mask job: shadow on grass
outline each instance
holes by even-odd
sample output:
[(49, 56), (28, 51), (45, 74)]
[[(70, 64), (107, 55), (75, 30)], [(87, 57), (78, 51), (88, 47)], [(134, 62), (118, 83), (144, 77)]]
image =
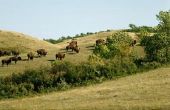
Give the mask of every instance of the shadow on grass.
[(46, 61), (52, 62), (57, 60), (51, 59)]

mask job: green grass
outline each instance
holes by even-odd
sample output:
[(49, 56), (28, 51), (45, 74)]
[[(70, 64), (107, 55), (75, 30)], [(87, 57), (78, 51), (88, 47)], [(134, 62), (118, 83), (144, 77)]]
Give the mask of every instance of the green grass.
[(166, 67), (155, 70), (154, 70), (140, 74), (137, 74), (130, 76), (117, 79), (118, 80), (107, 81), (101, 84), (93, 85), (86, 87), (81, 87), (65, 91), (55, 92), (34, 97), (31, 97), (19, 99), (10, 99), (0, 101), (0, 109), (13, 110), (31, 110), (29, 109), (40, 110), (52, 109), (63, 110), (169, 110), (170, 106), (170, 73), (169, 75), (170, 68), (164, 68)]

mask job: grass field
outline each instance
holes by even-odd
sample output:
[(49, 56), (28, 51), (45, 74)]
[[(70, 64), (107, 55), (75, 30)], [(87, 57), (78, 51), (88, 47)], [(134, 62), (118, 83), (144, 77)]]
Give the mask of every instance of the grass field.
[(93, 85), (86, 87), (80, 87), (65, 91), (55, 92), (34, 97), (30, 97), (21, 99), (14, 99), (4, 100), (0, 101), (0, 109), (7, 110), (44, 110), (48, 109), (65, 110), (169, 110), (170, 108), (170, 68), (168, 68), (164, 67), (159, 69), (147, 72), (140, 74), (136, 74), (131, 76), (125, 77), (110, 81), (107, 81), (101, 84)]

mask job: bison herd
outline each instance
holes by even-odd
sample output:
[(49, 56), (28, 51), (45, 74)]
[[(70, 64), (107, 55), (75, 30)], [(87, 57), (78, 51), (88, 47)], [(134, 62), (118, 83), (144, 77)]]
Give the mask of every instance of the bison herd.
[[(2, 64), (3, 67), (6, 63), (7, 66), (13, 62), (14, 62), (16, 65), (17, 61), (25, 60), (21, 58), (20, 53), (21, 52), (17, 51), (11, 50), (13, 51), (5, 50), (0, 50), (0, 57), (5, 56), (11, 56), (7, 58), (1, 60)], [(36, 55), (32, 52), (27, 53), (27, 59), (26, 59), (27, 61), (32, 60), (35, 58), (40, 58), (38, 57), (46, 56), (48, 52), (44, 49), (39, 49), (36, 51), (37, 55)], [(77, 44), (77, 41), (73, 40), (69, 43), (70, 44), (66, 46), (66, 52), (68, 52), (70, 50), (73, 52), (79, 53), (80, 49)], [(65, 58), (66, 54), (62, 53), (63, 52), (58, 52), (55, 56), (55, 57), (57, 60), (61, 60)]]
[[(0, 50), (0, 57), (3, 56), (11, 56), (7, 58), (1, 60), (2, 64), (3, 67), (6, 63), (7, 66), (13, 62), (16, 64), (18, 60), (19, 61), (24, 60), (20, 57), (22, 56), (18, 56), (20, 55), (20, 52), (18, 51), (11, 50), (13, 51)], [(45, 56), (47, 55), (47, 51), (44, 49), (39, 49), (35, 52), (37, 52), (37, 55), (38, 57)], [(33, 52), (29, 52), (27, 55), (28, 59), (27, 58), (28, 62), (30, 60), (32, 60), (36, 57)]]
[[(5, 63), (7, 66), (13, 62), (11, 61), (14, 61), (16, 65), (17, 61), (21, 60), (23, 59), (19, 56), (20, 52), (18, 51), (11, 50), (13, 51), (5, 50), (0, 50), (0, 57), (3, 56), (9, 56), (13, 55), (14, 56), (4, 59), (2, 59), (2, 65), (3, 67)], [(39, 49), (36, 51), (37, 53), (36, 57), (33, 52), (29, 52), (27, 55), (28, 61), (30, 60), (34, 60), (32, 59), (37, 58), (42, 56), (46, 56), (48, 52), (44, 49)], [(80, 49), (78, 46), (78, 44), (76, 40), (73, 40), (69, 43), (70, 44), (65, 47), (67, 53), (70, 49), (72, 53), (73, 52), (79, 53)], [(65, 58), (66, 54), (61, 52), (58, 52), (55, 56), (56, 59), (61, 60)], [(97, 39), (96, 42), (96, 46), (101, 45), (105, 45), (106, 43), (107, 42), (103, 39)], [(134, 46), (136, 44), (136, 40), (133, 40), (131, 44), (131, 46)]]

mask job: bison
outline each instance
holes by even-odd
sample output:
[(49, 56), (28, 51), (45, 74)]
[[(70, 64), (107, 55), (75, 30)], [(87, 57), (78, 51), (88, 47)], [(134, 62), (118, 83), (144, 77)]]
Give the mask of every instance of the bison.
[(61, 60), (65, 58), (65, 54), (58, 52), (60, 53), (56, 54), (56, 59), (57, 59)]
[(66, 46), (66, 47), (67, 52), (70, 48), (73, 52), (73, 48), (76, 47), (77, 47), (77, 41), (73, 40), (69, 43), (70, 44)]
[(4, 59), (0, 62), (2, 62), (2, 66), (4, 66), (5, 63), (8, 67), (9, 64), (11, 64), (12, 60), (11, 58), (10, 58), (8, 59)]
[(0, 50), (0, 57), (3, 56), (4, 56), (4, 51), (2, 50)]
[(105, 40), (103, 39), (100, 39), (96, 40), (96, 45), (105, 44)]
[(77, 45), (76, 47), (73, 47), (73, 50), (78, 53), (79, 53), (80, 49)]
[(17, 56), (20, 54), (19, 51), (12, 50), (12, 55)]
[(73, 52), (74, 45), (69, 45), (67, 46), (66, 47), (67, 52), (70, 48)]
[(38, 55), (42, 56), (46, 56), (47, 54), (46, 50), (44, 49), (38, 49), (37, 52)]
[(33, 60), (34, 56), (35, 55), (31, 52), (27, 54), (28, 60)]
[(0, 50), (0, 57), (5, 55), (9, 55), (7, 56), (11, 55), (11, 51), (4, 50)]
[(68, 44), (71, 45), (77, 46), (77, 41), (73, 40)]
[(16, 56), (8, 58), (12, 60), (10, 61), (14, 61), (15, 63), (16, 64), (18, 60), (22, 60), (23, 59), (19, 56)]

